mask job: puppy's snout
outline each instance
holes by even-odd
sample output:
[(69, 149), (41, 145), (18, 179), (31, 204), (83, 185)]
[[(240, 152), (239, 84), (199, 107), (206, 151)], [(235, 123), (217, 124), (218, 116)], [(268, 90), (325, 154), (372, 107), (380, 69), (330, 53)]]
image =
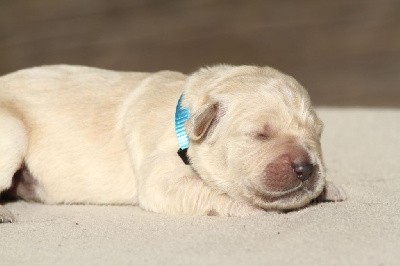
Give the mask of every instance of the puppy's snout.
[(308, 179), (312, 174), (314, 170), (314, 165), (308, 162), (303, 162), (292, 165), (293, 169), (293, 170), (299, 180), (304, 181)]
[(319, 166), (312, 164), (308, 151), (296, 143), (290, 142), (286, 147), (285, 152), (277, 157), (271, 162), (267, 166), (265, 170), (265, 176), (263, 180), (268, 190), (275, 191), (286, 191), (296, 187), (306, 180), (311, 180), (312, 184), (314, 173)]

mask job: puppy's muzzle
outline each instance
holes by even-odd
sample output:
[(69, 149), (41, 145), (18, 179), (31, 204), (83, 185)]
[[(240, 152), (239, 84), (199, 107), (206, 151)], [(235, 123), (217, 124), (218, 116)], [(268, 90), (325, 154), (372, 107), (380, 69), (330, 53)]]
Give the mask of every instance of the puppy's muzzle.
[(311, 178), (314, 174), (317, 167), (312, 164), (307, 151), (303, 148), (297, 145), (291, 145), (286, 151), (270, 163), (267, 166), (264, 173), (263, 183), (266, 189), (271, 192), (280, 192), (289, 191), (300, 186), (304, 182), (308, 181), (312, 182)]

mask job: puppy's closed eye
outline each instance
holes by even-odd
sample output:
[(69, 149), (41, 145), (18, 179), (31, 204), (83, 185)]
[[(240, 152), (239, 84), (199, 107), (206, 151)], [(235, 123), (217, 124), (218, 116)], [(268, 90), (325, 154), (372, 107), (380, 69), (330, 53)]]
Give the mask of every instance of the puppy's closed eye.
[(258, 140), (268, 140), (270, 137), (267, 133), (263, 132), (257, 132), (252, 135)]
[(273, 133), (272, 127), (268, 124), (265, 124), (261, 129), (256, 131), (254, 135), (256, 139), (264, 141), (270, 139), (272, 137)]
[(245, 131), (245, 135), (250, 138), (255, 140), (264, 141), (271, 139), (272, 136), (273, 138), (273, 133), (274, 133), (270, 125), (264, 125), (263, 127), (259, 128), (250, 127)]
[(272, 136), (266, 132), (257, 130), (253, 131), (251, 131), (246, 133), (245, 135), (251, 138), (256, 140), (263, 141), (269, 140)]

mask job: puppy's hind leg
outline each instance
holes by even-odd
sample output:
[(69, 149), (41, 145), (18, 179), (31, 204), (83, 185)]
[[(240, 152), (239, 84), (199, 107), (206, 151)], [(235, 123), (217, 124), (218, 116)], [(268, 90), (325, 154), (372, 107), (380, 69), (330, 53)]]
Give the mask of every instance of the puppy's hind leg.
[[(27, 149), (27, 139), (25, 127), (21, 121), (15, 116), (6, 110), (4, 109), (0, 109), (0, 193), (9, 188), (12, 184), (13, 175), (22, 165)], [(0, 207), (0, 223), (9, 222), (14, 222), (15, 218), (10, 211), (1, 206)]]

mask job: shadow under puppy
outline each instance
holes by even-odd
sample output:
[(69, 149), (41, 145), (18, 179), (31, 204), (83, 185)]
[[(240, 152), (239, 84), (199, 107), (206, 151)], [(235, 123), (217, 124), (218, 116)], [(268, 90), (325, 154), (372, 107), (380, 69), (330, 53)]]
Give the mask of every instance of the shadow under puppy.
[[(326, 181), (320, 141), (322, 124), (312, 108), (307, 92), (295, 79), (269, 67), (241, 66), (224, 65), (201, 69), (188, 76), (178, 72), (164, 71), (154, 73), (118, 72), (86, 67), (61, 65), (39, 67), (14, 72), (0, 78), (0, 191), (8, 191), (23, 199), (47, 203), (132, 204), (153, 212), (180, 214), (235, 216), (264, 215), (266, 210), (289, 210), (303, 207), (315, 199), (337, 201), (346, 199), (343, 190)], [(0, 205), (0, 222), (12, 222), (16, 218)], [(15, 172), (21, 173), (15, 178)]]

